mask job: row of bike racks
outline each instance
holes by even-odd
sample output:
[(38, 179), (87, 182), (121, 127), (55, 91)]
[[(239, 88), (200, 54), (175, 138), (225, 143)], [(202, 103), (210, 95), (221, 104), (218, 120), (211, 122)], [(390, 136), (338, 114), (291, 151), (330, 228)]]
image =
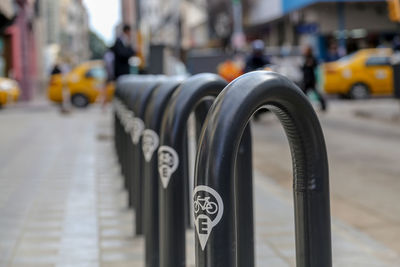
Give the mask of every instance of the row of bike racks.
[[(130, 75), (121, 77), (118, 81), (114, 102), (114, 116), (115, 146), (129, 198), (129, 204), (135, 211), (135, 235), (145, 235), (145, 265), (151, 267), (175, 267), (186, 266), (186, 231), (191, 230), (195, 236), (195, 259), (197, 267), (251, 267), (255, 265), (254, 246), (253, 202), (251, 117), (261, 108), (266, 108), (277, 116), (283, 126), (290, 144), (293, 167), (293, 185), (296, 245), (296, 264), (300, 267), (332, 267), (329, 192), (329, 180), (327, 154), (323, 134), (317, 117), (311, 105), (300, 89), (285, 77), (274, 72), (258, 71), (243, 75), (229, 84), (216, 74), (200, 74), (184, 79), (177, 77)], [(195, 137), (197, 141), (194, 181), (190, 180), (188, 140), (188, 121), (192, 113), (195, 119)]]

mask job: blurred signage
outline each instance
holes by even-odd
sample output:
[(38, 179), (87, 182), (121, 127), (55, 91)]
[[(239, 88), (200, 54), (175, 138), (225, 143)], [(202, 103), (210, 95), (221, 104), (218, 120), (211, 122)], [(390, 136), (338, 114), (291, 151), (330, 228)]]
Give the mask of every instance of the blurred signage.
[(285, 13), (289, 12), (302, 8), (306, 6), (317, 2), (322, 2), (318, 0), (282, 0), (282, 3), (283, 9)]
[(313, 34), (318, 32), (319, 30), (319, 25), (316, 23), (310, 23), (306, 24), (301, 24), (296, 27), (296, 32), (302, 34)]
[(220, 38), (224, 38), (228, 37), (231, 33), (232, 29), (232, 23), (230, 15), (225, 12), (221, 12), (215, 16), (214, 25), (214, 29), (216, 36)]

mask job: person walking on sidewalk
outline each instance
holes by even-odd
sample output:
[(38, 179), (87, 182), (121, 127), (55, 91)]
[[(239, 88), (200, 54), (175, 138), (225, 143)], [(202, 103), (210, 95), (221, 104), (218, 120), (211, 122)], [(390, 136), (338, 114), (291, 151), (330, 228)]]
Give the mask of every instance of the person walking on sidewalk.
[(244, 72), (249, 72), (263, 69), (264, 68), (271, 63), (270, 62), (269, 58), (264, 54), (264, 47), (265, 49), (264, 42), (261, 40), (254, 40), (251, 45), (252, 47), (252, 51), (248, 58), (246, 59), (246, 63)]
[(124, 25), (123, 28), (122, 35), (116, 39), (115, 43), (111, 49), (114, 54), (114, 78), (116, 79), (122, 75), (129, 74), (130, 70), (129, 59), (136, 54), (131, 44), (131, 27), (128, 25)]
[[(266, 68), (270, 63), (270, 60), (268, 56), (264, 53), (265, 46), (263, 41), (259, 39), (257, 39), (251, 43), (251, 47), (252, 49), (251, 54), (247, 57), (244, 71), (245, 73), (253, 71), (262, 70)], [(254, 120), (257, 121), (259, 120), (261, 115), (268, 111), (265, 109), (261, 109), (263, 110), (258, 110), (254, 115)]]
[(325, 111), (327, 107), (326, 102), (326, 101), (322, 95), (320, 94), (316, 88), (316, 82), (315, 71), (317, 67), (318, 64), (316, 59), (313, 54), (312, 46), (308, 46), (305, 51), (304, 58), (304, 62), (302, 67), (303, 77), (303, 89), (302, 87), (303, 92), (307, 95), (308, 92), (311, 91), (316, 95), (323, 111)]
[(105, 79), (102, 87), (101, 96), (101, 101), (102, 110), (105, 111), (105, 108), (107, 104), (108, 98), (108, 91), (111, 86), (113, 86), (115, 78), (114, 77), (114, 69), (115, 63), (114, 65), (115, 58), (114, 54), (111, 48), (109, 48), (104, 54), (103, 59), (106, 72), (106, 79)]

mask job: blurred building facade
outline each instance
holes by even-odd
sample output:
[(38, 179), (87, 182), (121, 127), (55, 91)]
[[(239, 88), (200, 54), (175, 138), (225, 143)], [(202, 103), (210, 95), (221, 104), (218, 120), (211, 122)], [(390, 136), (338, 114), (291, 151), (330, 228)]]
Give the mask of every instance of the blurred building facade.
[(80, 63), (90, 58), (89, 45), (89, 35), (88, 14), (86, 8), (82, 2), (82, 0), (41, 0), (41, 12), (43, 15), (43, 22), (42, 26), (43, 38), (42, 43), (44, 54), (46, 71), (49, 72), (52, 65), (58, 62), (71, 65), (72, 66)]
[(374, 47), (386, 44), (396, 33), (396, 25), (389, 20), (386, 0), (367, 0), (363, 1), (357, 0), (333, 1), (309, 0), (249, 0), (244, 19), (246, 32), (249, 39), (261, 38), (265, 40), (268, 46), (281, 46), (288, 47), (309, 45), (313, 46), (319, 57), (324, 58), (330, 45), (338, 46), (339, 53), (343, 55), (365, 47)]
[(33, 97), (36, 85), (37, 63), (37, 48), (35, 40), (35, 36), (34, 27), (37, 16), (37, 3), (33, 0), (13, 0), (15, 1), (2, 0), (0, 6), (1, 19), (0, 30), (0, 76), (8, 77), (17, 80), (22, 90), (21, 100), (29, 100)]
[(168, 49), (169, 53), (179, 57), (181, 51), (197, 47), (207, 47), (209, 43), (208, 23), (207, 0), (121, 0), (122, 14), (122, 22), (131, 26), (136, 32), (133, 38), (135, 44), (141, 58), (145, 60), (149, 55), (150, 45), (164, 46)]
[(253, 39), (263, 39), (269, 50), (282, 56), (295, 54), (300, 55), (302, 48), (309, 45), (313, 47), (317, 56), (323, 61), (335, 49), (340, 57), (365, 47), (390, 46), (393, 39), (397, 32), (396, 23), (391, 22), (388, 15), (388, 8), (386, 0), (234, 0), (121, 0), (123, 22), (132, 26), (138, 33), (136, 37), (137, 48), (147, 56), (151, 45), (163, 45), (172, 49), (177, 54), (183, 50), (193, 50), (199, 48), (222, 48), (225, 54), (231, 52), (246, 49), (245, 42), (249, 44)]
[(89, 40), (88, 15), (86, 9), (81, 0), (0, 0), (0, 76), (9, 77), (18, 81), (22, 91), (21, 100), (31, 100), (39, 89), (45, 87), (47, 78), (52, 66), (59, 60), (72, 65), (77, 64), (89, 58)]

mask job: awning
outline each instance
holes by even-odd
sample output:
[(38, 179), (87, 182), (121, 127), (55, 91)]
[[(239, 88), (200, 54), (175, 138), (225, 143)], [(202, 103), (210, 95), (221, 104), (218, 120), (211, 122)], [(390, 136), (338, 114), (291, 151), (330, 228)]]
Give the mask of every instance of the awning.
[(354, 2), (352, 3), (359, 2), (383, 2), (387, 0), (295, 0), (297, 1), (289, 0), (281, 0), (283, 9), (283, 12), (286, 13), (303, 8), (309, 5), (318, 3), (329, 2), (338, 2), (349, 3)]

